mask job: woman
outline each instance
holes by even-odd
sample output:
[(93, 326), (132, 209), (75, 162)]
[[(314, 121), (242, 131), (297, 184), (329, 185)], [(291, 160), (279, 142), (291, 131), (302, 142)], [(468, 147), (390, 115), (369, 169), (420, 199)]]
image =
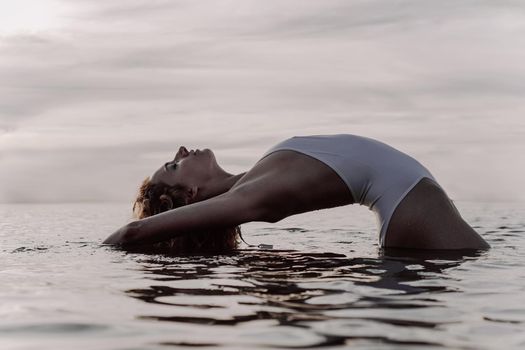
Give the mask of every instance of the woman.
[[(356, 203), (366, 205), (378, 215), (381, 247), (431, 249), (485, 249), (490, 247), (462, 218), (452, 202), (428, 170), (413, 158), (379, 141), (354, 135), (341, 134), (294, 137), (281, 142), (269, 150), (248, 172), (235, 175), (225, 172), (217, 163), (213, 152), (208, 149), (188, 152), (184, 146), (180, 148), (173, 161), (166, 163), (144, 182), (142, 193), (135, 205), (140, 207), (139, 220), (126, 225), (106, 239), (104, 243), (129, 245), (166, 241), (182, 235), (211, 230), (231, 230), (243, 223), (254, 221), (275, 222), (292, 215), (310, 211)], [(152, 201), (156, 203), (153, 209), (148, 207)], [(164, 207), (159, 196), (164, 196)], [(163, 190), (155, 192), (159, 185)]]

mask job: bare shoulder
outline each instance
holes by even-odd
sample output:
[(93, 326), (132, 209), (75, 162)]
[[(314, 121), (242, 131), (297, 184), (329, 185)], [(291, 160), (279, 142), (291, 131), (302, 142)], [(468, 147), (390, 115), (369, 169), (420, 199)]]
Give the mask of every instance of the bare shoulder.
[(304, 212), (354, 203), (350, 191), (339, 175), (327, 165), (316, 159), (298, 152), (289, 150), (282, 150), (273, 153), (262, 159), (235, 184), (230, 191), (241, 193), (251, 197), (270, 210), (270, 221), (278, 221), (288, 216)]

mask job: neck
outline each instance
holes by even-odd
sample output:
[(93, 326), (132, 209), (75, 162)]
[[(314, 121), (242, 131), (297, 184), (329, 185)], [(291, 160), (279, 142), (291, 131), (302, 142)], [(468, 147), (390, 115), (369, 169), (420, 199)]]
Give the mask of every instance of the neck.
[(217, 177), (211, 182), (205, 186), (200, 189), (200, 200), (211, 198), (226, 192), (230, 190), (246, 172), (235, 175), (225, 172)]

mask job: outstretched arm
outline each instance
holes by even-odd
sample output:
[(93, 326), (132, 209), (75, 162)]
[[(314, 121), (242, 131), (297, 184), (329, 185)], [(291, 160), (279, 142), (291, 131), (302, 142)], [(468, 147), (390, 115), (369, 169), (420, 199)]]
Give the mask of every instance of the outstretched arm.
[(200, 231), (210, 229), (233, 227), (251, 221), (266, 221), (265, 209), (252, 198), (244, 193), (233, 191), (206, 200), (181, 207), (153, 216), (127, 224), (108, 237), (103, 244), (121, 244), (125, 245), (160, 242), (188, 232)]

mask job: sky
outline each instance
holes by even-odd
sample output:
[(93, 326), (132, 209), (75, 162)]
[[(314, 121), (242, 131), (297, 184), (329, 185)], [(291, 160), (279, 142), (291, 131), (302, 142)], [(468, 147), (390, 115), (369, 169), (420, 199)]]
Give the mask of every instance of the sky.
[(179, 146), (213, 149), (220, 165), (232, 174), (249, 170), (269, 147), (288, 137), (315, 134), (351, 133), (377, 138), (417, 158), (428, 167), (453, 199), (469, 201), (525, 201), (525, 22), (525, 2), (507, 0), (361, 0), (238, 0), (186, 1), (169, 0), (0, 0), (0, 202), (131, 202), (142, 179), (173, 157)]

